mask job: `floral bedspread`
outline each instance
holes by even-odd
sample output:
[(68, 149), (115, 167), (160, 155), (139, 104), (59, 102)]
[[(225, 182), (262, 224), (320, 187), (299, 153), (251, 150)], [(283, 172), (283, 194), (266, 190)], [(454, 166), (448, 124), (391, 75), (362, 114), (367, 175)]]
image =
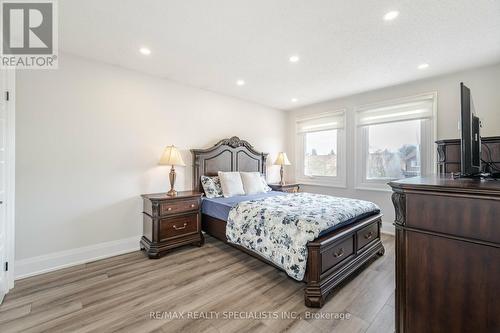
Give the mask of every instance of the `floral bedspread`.
[(306, 268), (307, 258), (307, 243), (318, 237), (321, 232), (354, 218), (372, 212), (377, 213), (381, 210), (375, 203), (354, 199), (307, 193), (296, 193), (287, 195), (270, 197), (258, 200), (240, 202), (230, 210), (226, 228), (226, 236), (229, 242), (239, 245), (256, 253), (280, 267), (291, 277), (299, 281), (303, 280)]

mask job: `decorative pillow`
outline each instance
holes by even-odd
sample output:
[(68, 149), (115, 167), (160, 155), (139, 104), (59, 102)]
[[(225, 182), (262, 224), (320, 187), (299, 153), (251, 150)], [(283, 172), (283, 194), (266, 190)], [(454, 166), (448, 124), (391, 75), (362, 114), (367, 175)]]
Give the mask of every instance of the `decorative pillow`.
[(246, 195), (256, 194), (261, 193), (265, 193), (266, 191), (263, 184), (261, 174), (258, 172), (240, 172), (240, 174), (243, 185), (244, 190)]
[(263, 184), (264, 188), (265, 193), (266, 192), (268, 192), (272, 191), (272, 188), (268, 186), (267, 182), (264, 175), (261, 175), (261, 180)]
[(220, 180), (221, 185), (224, 198), (225, 197), (230, 197), (242, 195), (246, 195), (245, 194), (241, 177), (239, 172), (223, 172), (219, 171), (218, 173)]
[(205, 176), (201, 176), (201, 183), (207, 198), (211, 198), (222, 197), (223, 193), (219, 177), (218, 176), (212, 177)]

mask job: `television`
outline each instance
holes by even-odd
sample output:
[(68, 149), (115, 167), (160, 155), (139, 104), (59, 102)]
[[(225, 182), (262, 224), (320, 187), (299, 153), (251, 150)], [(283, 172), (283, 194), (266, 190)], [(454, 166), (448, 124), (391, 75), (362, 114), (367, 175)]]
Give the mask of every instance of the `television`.
[(461, 177), (470, 177), (479, 176), (481, 171), (481, 156), (480, 119), (476, 116), (470, 89), (462, 83), (460, 83), (461, 97), (461, 115), (460, 119), (461, 137)]

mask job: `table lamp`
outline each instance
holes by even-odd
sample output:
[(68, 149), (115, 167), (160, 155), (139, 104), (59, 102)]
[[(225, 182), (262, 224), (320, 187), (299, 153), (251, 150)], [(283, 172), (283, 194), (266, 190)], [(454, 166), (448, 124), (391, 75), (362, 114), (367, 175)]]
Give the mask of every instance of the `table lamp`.
[(280, 185), (285, 185), (284, 178), (283, 180), (284, 169), (283, 165), (291, 165), (291, 164), (287, 157), (286, 153), (282, 152), (281, 151), (278, 155), (276, 160), (274, 164), (276, 165), (280, 165), (281, 166), (280, 171)]
[(175, 196), (177, 193), (174, 188), (175, 181), (176, 179), (176, 175), (175, 166), (185, 166), (185, 164), (178, 149), (172, 145), (166, 147), (162, 156), (160, 160), (160, 165), (171, 165), (171, 169), (169, 175), (170, 185), (170, 189), (167, 193), (168, 196)]

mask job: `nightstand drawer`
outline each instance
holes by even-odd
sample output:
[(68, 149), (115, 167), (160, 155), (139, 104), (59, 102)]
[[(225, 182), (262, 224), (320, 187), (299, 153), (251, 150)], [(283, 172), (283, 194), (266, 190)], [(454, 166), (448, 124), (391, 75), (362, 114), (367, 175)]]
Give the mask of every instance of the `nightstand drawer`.
[(293, 184), (286, 184), (282, 185), (278, 184), (268, 184), (268, 185), (273, 191), (277, 191), (289, 193), (295, 193), (299, 192), (300, 188), (300, 184), (295, 183)]
[(194, 199), (178, 201), (169, 202), (165, 202), (160, 204), (160, 216), (162, 216), (179, 213), (193, 211), (199, 209), (199, 199), (195, 198)]
[(159, 236), (161, 242), (165, 240), (199, 232), (198, 227), (198, 223), (199, 215), (198, 213), (187, 214), (169, 218), (159, 220)]

